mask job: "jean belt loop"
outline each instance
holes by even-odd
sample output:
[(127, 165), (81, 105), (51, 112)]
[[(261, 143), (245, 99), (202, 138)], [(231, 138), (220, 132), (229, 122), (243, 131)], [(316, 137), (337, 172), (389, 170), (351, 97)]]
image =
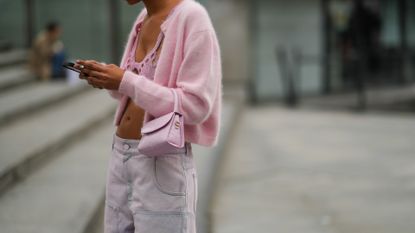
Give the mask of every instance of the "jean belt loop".
[(188, 169), (194, 168), (194, 163), (192, 158), (191, 143), (187, 142), (185, 144), (186, 151), (184, 160), (185, 162), (185, 168)]
[(190, 150), (189, 145), (186, 141), (185, 144), (185, 155), (188, 156), (189, 152), (189, 148)]

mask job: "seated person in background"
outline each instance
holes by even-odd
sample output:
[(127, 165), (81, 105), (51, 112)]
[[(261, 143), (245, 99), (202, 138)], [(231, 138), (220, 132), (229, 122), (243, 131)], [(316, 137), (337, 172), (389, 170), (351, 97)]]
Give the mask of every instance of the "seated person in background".
[(64, 72), (61, 66), (65, 60), (65, 56), (63, 48), (63, 43), (59, 40), (61, 33), (61, 28), (57, 22), (51, 22), (46, 26), (46, 30), (39, 33), (34, 42), (30, 52), (29, 62), (30, 68), (33, 72), (40, 79), (43, 81), (49, 80), (52, 77), (65, 77)]

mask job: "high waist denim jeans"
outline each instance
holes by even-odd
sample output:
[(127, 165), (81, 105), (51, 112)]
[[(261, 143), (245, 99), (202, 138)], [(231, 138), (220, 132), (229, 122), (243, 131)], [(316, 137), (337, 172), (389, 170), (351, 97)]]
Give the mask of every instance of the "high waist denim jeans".
[(197, 196), (197, 178), (191, 144), (187, 142), (185, 147), (164, 155), (155, 157), (147, 156), (138, 152), (137, 148), (139, 140), (123, 139), (114, 134), (113, 138), (112, 155), (110, 159), (107, 177), (105, 217), (105, 233), (123, 233), (127, 232), (144, 233), (196, 233), (195, 219)]

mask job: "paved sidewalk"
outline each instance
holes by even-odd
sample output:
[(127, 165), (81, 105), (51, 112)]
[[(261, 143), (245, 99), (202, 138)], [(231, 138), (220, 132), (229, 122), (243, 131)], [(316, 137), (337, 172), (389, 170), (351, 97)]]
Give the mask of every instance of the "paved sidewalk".
[(307, 110), (292, 111), (275, 107), (247, 108), (239, 124), (222, 167), (220, 182), (213, 207), (214, 233), (273, 232), (284, 233), (389, 233), (393, 232), (406, 233), (413, 233), (415, 227), (415, 118), (410, 115), (357, 115), (346, 113), (318, 112)]
[[(365, 93), (367, 103), (366, 110), (375, 111), (384, 111), (388, 112), (392, 110), (396, 112), (414, 112), (415, 108), (415, 84), (410, 83), (403, 86), (393, 86), (372, 88), (368, 88)], [(311, 109), (349, 110), (358, 108), (358, 93), (355, 91), (347, 93), (335, 93), (326, 96), (322, 95), (305, 97), (301, 98), (301, 102), (302, 106)]]

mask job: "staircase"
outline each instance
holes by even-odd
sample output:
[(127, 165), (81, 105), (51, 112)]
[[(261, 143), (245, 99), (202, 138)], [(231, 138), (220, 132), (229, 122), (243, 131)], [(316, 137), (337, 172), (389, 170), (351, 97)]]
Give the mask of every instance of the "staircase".
[(25, 65), (27, 55), (25, 51), (13, 51), (0, 54), (0, 233), (65, 232), (78, 233), (91, 232), (97, 219), (101, 217), (104, 197), (107, 161), (110, 155), (113, 129), (112, 120), (116, 104), (105, 91), (93, 89), (82, 82), (70, 85), (64, 81), (38, 82)]

